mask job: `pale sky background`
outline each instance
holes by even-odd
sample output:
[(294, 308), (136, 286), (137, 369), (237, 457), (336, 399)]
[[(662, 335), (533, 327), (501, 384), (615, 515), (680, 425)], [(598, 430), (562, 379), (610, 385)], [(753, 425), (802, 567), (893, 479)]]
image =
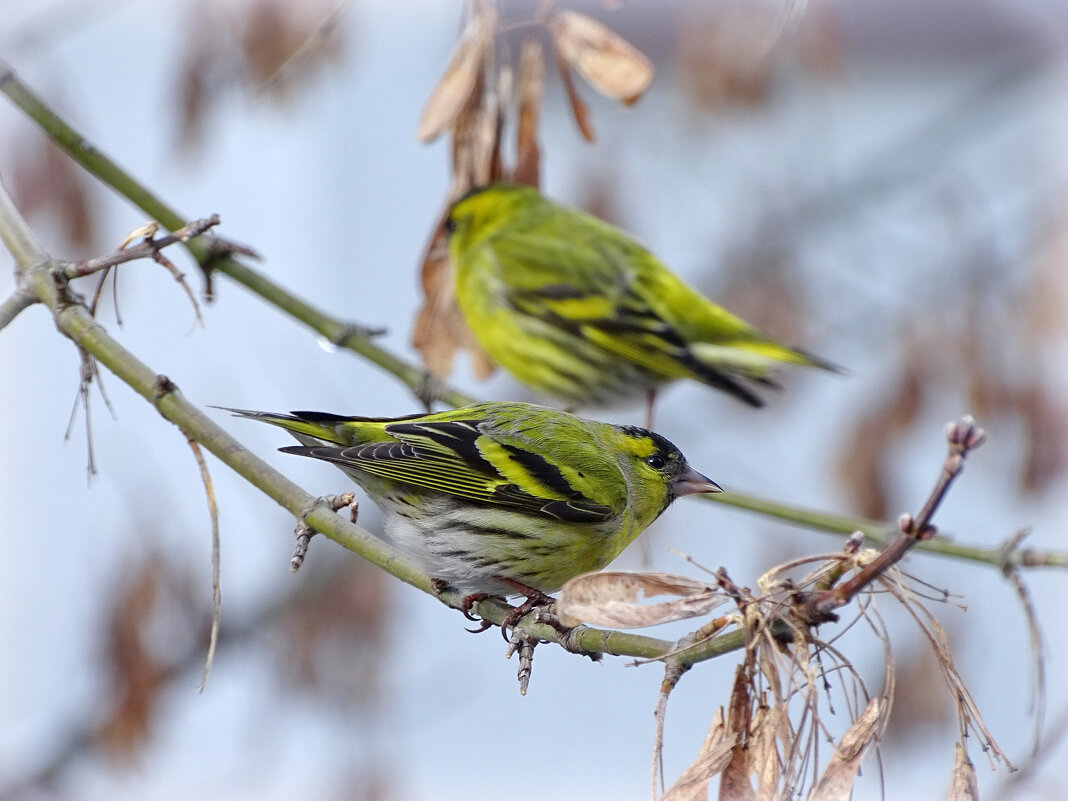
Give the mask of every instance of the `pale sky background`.
[[(608, 171), (619, 222), (712, 297), (739, 266), (729, 258), (785, 225), (804, 295), (805, 347), (849, 368), (848, 377), (795, 372), (759, 414), (696, 385), (674, 387), (660, 401), (657, 428), (683, 448), (692, 464), (728, 488), (831, 511), (851, 513), (834, 462), (860, 411), (881, 400), (901, 354), (892, 341), (913, 308), (936, 302), (955, 315), (954, 275), (962, 247), (985, 247), (995, 273), (1011, 290), (1043, 208), (1064, 204), (1067, 90), (1063, 60), (1068, 12), (1057, 3), (862, 2), (827, 4), (842, 33), (842, 67), (828, 79), (784, 70), (768, 105), (708, 114), (688, 108), (669, 53), (654, 54), (659, 72), (649, 95), (627, 112), (584, 88), (600, 138), (592, 147), (580, 141), (555, 82), (547, 98), (542, 130), (544, 190), (561, 201), (583, 202), (589, 182)], [(348, 46), (337, 65), (301, 86), (283, 107), (233, 91), (220, 103), (198, 152), (177, 149), (175, 76), (203, 8), (183, 0), (30, 4), (0, 0), (0, 56), (92, 141), (190, 218), (221, 214), (223, 236), (251, 245), (264, 257), (258, 268), (316, 305), (344, 318), (391, 328), (384, 344), (413, 359), (408, 328), (420, 301), (415, 267), (447, 188), (446, 144), (415, 141), (418, 114), (455, 41), (460, 5), (447, 2), (353, 2), (343, 17)], [(499, 634), (467, 635), (461, 615), (390, 579), (383, 697), (370, 717), (358, 704), (328, 705), (287, 685), (267, 633), (220, 655), (204, 695), (195, 670), (166, 691), (147, 745), (129, 765), (81, 757), (58, 780), (55, 797), (77, 799), (357, 798), (373, 767), (390, 776), (384, 799), (647, 799), (659, 667), (589, 662), (548, 646), (537, 649), (529, 696), (521, 698)], [(86, 436), (80, 417), (66, 446), (62, 440), (78, 381), (78, 356), (39, 307), (0, 332), (0, 499), (8, 548), (0, 567), (0, 792), (50, 759), (67, 727), (103, 709), (108, 689), (99, 651), (110, 596), (131, 554), (180, 561), (206, 600), (210, 595), (209, 523), (198, 472), (181, 435), (113, 376), (103, 376), (117, 419), (111, 419), (93, 390), (93, 442), (99, 475), (86, 487)], [(308, 331), (220, 275), (201, 330), (173, 279), (147, 262), (121, 268), (121, 329), (107, 307), (100, 322), (152, 368), (169, 376), (194, 403), (276, 410), (319, 409), (351, 414), (401, 415), (418, 409), (408, 390), (367, 362), (321, 347)], [(913, 574), (963, 595), (967, 613), (950, 606), (936, 611), (955, 636), (959, 668), (1001, 746), (1021, 764), (1030, 745), (1028, 643), (1021, 610), (1007, 584), (990, 567), (917, 556), (908, 563)], [(289, 574), (292, 518), (208, 457), (221, 510), (224, 620), (236, 625), (326, 564), (357, 558), (316, 539), (305, 571)], [(1013, 420), (996, 420), (935, 521), (960, 540), (992, 547), (1029, 524), (1034, 547), (1067, 548), (1068, 493), (1054, 489), (1025, 498), (1016, 489), (1023, 456)], [(839, 539), (684, 499), (645, 538), (653, 568), (695, 574), (669, 546), (752, 587), (764, 569), (797, 553), (833, 550)], [(894, 503), (915, 513), (938, 475), (945, 422), (969, 410), (965, 387), (949, 381), (893, 453)], [(912, 728), (882, 754), (887, 799), (942, 798), (953, 762), (953, 721)], [(665, 757), (669, 781), (694, 758), (716, 707), (726, 702), (734, 661), (726, 659), (691, 670), (669, 703)], [(1066, 714), (1065, 573), (1026, 573), (1047, 638), (1050, 721)], [(278, 454), (282, 432), (212, 413), (239, 440), (315, 494), (343, 491), (347, 480), (327, 466)], [(660, 15), (634, 0), (617, 16), (598, 5), (582, 6), (645, 48), (665, 47), (683, 18), (676, 2)], [(103, 188), (93, 191), (100, 253), (111, 251), (145, 217)], [(37, 132), (5, 99), (0, 102), (0, 175), (7, 179)], [(1034, 787), (1011, 798), (1068, 798), (1056, 777), (1068, 751), (1061, 741)], [(461, 366), (454, 383), (483, 398), (526, 397), (504, 376), (480, 386)], [(1068, 397), (1064, 339), (1044, 353), (1061, 410)], [(861, 640), (852, 655), (872, 687), (880, 682), (881, 652)], [(54, 221), (40, 214), (31, 221), (54, 255), (72, 258)], [(899, 679), (899, 696), (937, 691), (942, 680), (932, 672)], [(912, 625), (891, 612), (891, 635), (903, 654), (918, 649)], [(1002, 780), (972, 747), (985, 799), (993, 797)], [(1016, 82), (995, 84), (990, 76), (1030, 59), (1040, 64)], [(879, 797), (878, 769), (869, 761), (856, 798)], [(616, 566), (642, 568), (642, 549), (631, 548)], [(378, 514), (365, 502), (360, 523), (374, 532)], [(634, 422), (638, 410), (623, 408), (600, 416)], [(823, 198), (801, 219), (798, 198)], [(197, 290), (195, 267), (175, 252)]]

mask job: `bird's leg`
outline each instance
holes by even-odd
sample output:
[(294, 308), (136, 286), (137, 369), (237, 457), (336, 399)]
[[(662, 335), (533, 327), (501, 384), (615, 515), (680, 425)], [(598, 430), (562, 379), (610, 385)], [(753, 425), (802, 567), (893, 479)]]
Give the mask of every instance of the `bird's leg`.
[[(516, 624), (525, 616), (531, 612), (535, 612), (534, 622), (551, 626), (561, 637), (559, 644), (569, 652), (586, 656), (595, 662), (600, 661), (602, 654), (588, 651), (580, 646), (574, 636), (587, 627), (583, 626), (570, 627), (562, 623), (553, 611), (554, 598), (538, 590), (511, 579), (498, 576), (495, 579), (528, 598), (524, 603), (512, 610), (502, 623), (502, 633), (505, 639), (510, 645), (509, 654), (513, 652), (522, 640), (531, 640), (530, 651), (531, 656), (536, 639), (516, 628)], [(525, 682), (523, 678), (523, 662), (521, 658), (520, 670), (521, 692), (525, 692)], [(507, 633), (509, 628), (513, 629), (511, 636)], [(529, 679), (529, 660), (527, 676)], [(521, 657), (524, 651), (520, 650)]]
[(475, 629), (465, 629), (471, 633), (481, 633), (491, 628), (493, 624), (488, 620), (472, 616), (471, 611), (473, 605), (481, 601), (494, 597), (486, 593), (471, 593), (463, 598), (460, 605), (460, 610), (465, 617), (469, 620), (479, 623), (479, 628)]
[(510, 578), (495, 576), (496, 580), (518, 593), (526, 596), (526, 601), (513, 609), (501, 624), (502, 636), (508, 641), (508, 628), (514, 628), (519, 621), (533, 610), (540, 607), (547, 607), (555, 603), (555, 599), (541, 591)]
[[(459, 608), (462, 613), (467, 619), (480, 624), (480, 629), (465, 629), (472, 633), (480, 633), (489, 629), (493, 624), (488, 621), (472, 616), (471, 609), (475, 603), (493, 597), (485, 593), (473, 593), (464, 597), (461, 601)], [(450, 585), (446, 580), (432, 576), (430, 580), (433, 591), (439, 596), (449, 589)]]
[[(511, 590), (526, 597), (525, 602), (512, 609), (501, 624), (502, 636), (509, 642), (509, 629), (514, 629), (519, 620), (536, 609), (543, 609), (555, 603), (555, 599), (539, 590), (507, 577), (495, 576), (495, 580), (504, 585)], [(501, 597), (482, 592), (467, 594), (462, 600), (459, 607), (461, 612), (467, 619), (480, 624), (480, 628), (467, 630), (473, 633), (480, 633), (490, 628), (493, 624), (486, 620), (473, 616), (471, 612), (473, 606), (478, 602), (492, 598), (503, 600)], [(567, 632), (567, 628), (562, 626), (553, 615), (546, 613), (540, 622), (545, 622), (562, 632)], [(439, 594), (449, 585), (442, 579), (432, 579), (432, 585)]]
[(646, 399), (646, 416), (645, 427), (649, 430), (653, 430), (654, 411), (654, 407), (657, 391), (654, 387), (647, 390)]
[(478, 622), (480, 619), (471, 615), (471, 610), (474, 604), (492, 597), (486, 593), (472, 593), (465, 596), (461, 601), (460, 610), (467, 619), (473, 621)]
[[(471, 629), (464, 629), (474, 634), (480, 634), (494, 624), (481, 618), (475, 617), (471, 614), (471, 608), (479, 601), (493, 597), (485, 593), (471, 593), (460, 600), (460, 612), (471, 621), (478, 624), (481, 628)], [(449, 588), (449, 583), (443, 579), (430, 577), (430, 586), (439, 596)]]

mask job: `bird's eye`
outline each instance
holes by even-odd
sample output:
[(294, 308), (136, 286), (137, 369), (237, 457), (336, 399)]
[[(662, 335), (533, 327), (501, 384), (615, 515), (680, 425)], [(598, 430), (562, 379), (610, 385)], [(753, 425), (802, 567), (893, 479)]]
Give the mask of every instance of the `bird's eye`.
[(450, 216), (444, 220), (443, 227), (446, 232), (451, 234), (457, 230), (457, 223), (456, 219)]
[(666, 463), (664, 458), (659, 454), (654, 454), (646, 459), (647, 464), (654, 469), (658, 470), (663, 468)]

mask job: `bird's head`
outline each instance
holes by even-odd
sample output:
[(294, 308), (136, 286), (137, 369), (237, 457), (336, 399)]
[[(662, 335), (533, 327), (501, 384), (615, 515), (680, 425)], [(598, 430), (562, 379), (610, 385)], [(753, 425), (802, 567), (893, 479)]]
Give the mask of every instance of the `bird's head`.
[(628, 478), (631, 500), (639, 517), (643, 517), (651, 513), (650, 522), (678, 497), (691, 494), (723, 492), (717, 484), (690, 466), (681, 452), (673, 443), (657, 433), (635, 426), (617, 427), (620, 436), (618, 444), (622, 462), (621, 467)]
[(498, 183), (472, 189), (454, 204), (445, 218), (443, 225), (449, 238), (449, 251), (454, 260), (494, 234), (502, 225), (513, 224), (526, 206), (541, 200), (537, 192), (531, 188), (512, 184)]

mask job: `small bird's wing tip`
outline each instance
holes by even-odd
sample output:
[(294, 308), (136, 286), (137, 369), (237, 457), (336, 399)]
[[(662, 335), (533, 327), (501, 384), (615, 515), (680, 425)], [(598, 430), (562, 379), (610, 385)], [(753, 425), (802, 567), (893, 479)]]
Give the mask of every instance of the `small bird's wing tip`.
[(808, 362), (806, 366), (810, 366), (840, 375), (851, 375), (851, 371), (843, 366), (831, 361), (815, 355), (802, 349), (794, 349), (794, 351)]
[(229, 412), (235, 416), (254, 419), (264, 416), (266, 413), (258, 411), (222, 406), (211, 404), (207, 404), (208, 408), (216, 409)]

